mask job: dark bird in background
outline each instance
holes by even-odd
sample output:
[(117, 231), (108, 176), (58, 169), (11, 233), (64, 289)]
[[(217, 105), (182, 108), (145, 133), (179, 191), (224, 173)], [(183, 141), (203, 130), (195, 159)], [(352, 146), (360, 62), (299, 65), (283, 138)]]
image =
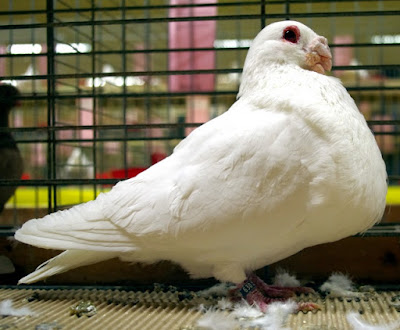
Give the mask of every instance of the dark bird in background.
[[(10, 180), (12, 179), (17, 180), (21, 178), (23, 171), (23, 161), (19, 150), (15, 141), (10, 132), (7, 131), (8, 125), (8, 119), (10, 111), (15, 107), (19, 105), (20, 94), (17, 88), (11, 85), (5, 84), (0, 84), (0, 180)], [(9, 186), (0, 186), (0, 213), (2, 212), (5, 204), (14, 193), (17, 187), (11, 185)]]

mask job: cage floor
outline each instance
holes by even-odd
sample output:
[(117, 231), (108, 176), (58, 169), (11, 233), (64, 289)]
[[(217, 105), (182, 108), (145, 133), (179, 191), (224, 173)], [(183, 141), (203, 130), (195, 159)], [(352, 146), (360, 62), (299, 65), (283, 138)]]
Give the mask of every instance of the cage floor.
[[(183, 291), (167, 288), (160, 288), (146, 291), (111, 289), (89, 289), (85, 288), (65, 289), (29, 289), (1, 288), (0, 293), (0, 303), (3, 304), (5, 300), (11, 300), (13, 309), (28, 308), (35, 315), (25, 316), (3, 316), (0, 320), (0, 329), (37, 329), (44, 330), (67, 329), (150, 329), (196, 330), (196, 321), (202, 314), (198, 307), (202, 304), (206, 306), (216, 305), (217, 297), (202, 297), (190, 291)], [(298, 296), (298, 300), (318, 302), (322, 307), (322, 311), (314, 312), (291, 314), (285, 326), (291, 329), (300, 329), (315, 330), (352, 329), (346, 321), (346, 315), (350, 310), (360, 313), (362, 319), (371, 324), (386, 324), (400, 319), (400, 315), (398, 311), (400, 304), (400, 291), (386, 291), (384, 292), (375, 292), (364, 298), (323, 298), (318, 295)], [(96, 308), (96, 314), (92, 316), (71, 314), (71, 307), (83, 302), (88, 302)]]

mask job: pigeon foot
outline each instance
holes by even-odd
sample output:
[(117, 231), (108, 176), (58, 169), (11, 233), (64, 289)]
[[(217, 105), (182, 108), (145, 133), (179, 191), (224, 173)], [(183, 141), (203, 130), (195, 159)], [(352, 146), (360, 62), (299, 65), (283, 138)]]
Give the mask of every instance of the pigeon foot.
[[(231, 300), (237, 301), (243, 298), (245, 300), (251, 305), (257, 305), (264, 313), (267, 309), (269, 304), (278, 301), (283, 302), (293, 297), (297, 294), (306, 293), (316, 293), (312, 288), (302, 287), (283, 287), (268, 285), (257, 276), (254, 274), (250, 274), (245, 281), (229, 292)], [(321, 309), (319, 305), (311, 302), (299, 302), (298, 304), (297, 311), (304, 311), (302, 312), (315, 311)]]

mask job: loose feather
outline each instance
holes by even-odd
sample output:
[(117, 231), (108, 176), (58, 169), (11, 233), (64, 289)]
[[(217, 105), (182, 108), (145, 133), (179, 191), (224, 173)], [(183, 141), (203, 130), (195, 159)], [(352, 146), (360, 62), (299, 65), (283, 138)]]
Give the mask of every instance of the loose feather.
[(299, 280), (293, 275), (281, 269), (279, 270), (278, 270), (274, 278), (273, 283), (275, 286), (284, 287), (300, 287), (301, 285)]
[(387, 324), (370, 324), (360, 318), (362, 317), (357, 313), (353, 312), (346, 314), (346, 318), (348, 322), (352, 327), (353, 330), (394, 330), (399, 329), (400, 325), (400, 320), (395, 321)]
[(4, 316), (2, 317), (9, 316), (21, 317), (24, 316), (32, 316), (37, 314), (33, 312), (29, 309), (31, 308), (25, 307), (17, 308), (13, 307), (13, 303), (11, 299), (7, 299), (0, 302), (0, 316)]
[(321, 285), (320, 290), (329, 294), (330, 297), (359, 297), (364, 295), (360, 292), (355, 292), (354, 285), (349, 277), (341, 273), (332, 273), (326, 282)]
[(286, 302), (275, 302), (270, 305), (265, 313), (263, 313), (255, 306), (251, 306), (245, 303), (235, 304), (231, 313), (222, 312), (212, 308), (205, 310), (203, 315), (196, 322), (196, 328), (207, 330), (233, 329), (254, 328), (262, 330), (288, 330), (290, 329), (284, 326), (290, 314), (296, 310), (297, 304), (292, 301)]

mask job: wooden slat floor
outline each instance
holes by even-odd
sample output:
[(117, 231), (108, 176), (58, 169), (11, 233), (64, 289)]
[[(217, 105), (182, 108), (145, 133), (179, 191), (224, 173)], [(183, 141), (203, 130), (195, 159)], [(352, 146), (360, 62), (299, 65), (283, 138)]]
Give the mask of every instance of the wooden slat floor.
[[(168, 290), (137, 291), (114, 289), (88, 288), (60, 289), (0, 288), (0, 303), (8, 299), (12, 301), (14, 308), (28, 307), (35, 315), (29, 316), (3, 316), (0, 320), (0, 329), (39, 329), (43, 330), (68, 329), (86, 329), (90, 330), (101, 329), (153, 329), (196, 330), (196, 321), (202, 314), (198, 307), (202, 304), (206, 306), (216, 305), (218, 297), (202, 297), (190, 291)], [(341, 330), (352, 329), (346, 321), (346, 316), (349, 311), (359, 312), (362, 319), (371, 324), (386, 324), (400, 319), (400, 291), (382, 291), (369, 294), (363, 298), (323, 298), (317, 294), (297, 297), (298, 300), (316, 302), (322, 306), (322, 310), (315, 312), (290, 314), (285, 326), (291, 329), (318, 330), (316, 329), (331, 330), (336, 329)], [(84, 315), (80, 316), (70, 314), (70, 308), (83, 301), (89, 301), (97, 308), (97, 313), (90, 317)]]

